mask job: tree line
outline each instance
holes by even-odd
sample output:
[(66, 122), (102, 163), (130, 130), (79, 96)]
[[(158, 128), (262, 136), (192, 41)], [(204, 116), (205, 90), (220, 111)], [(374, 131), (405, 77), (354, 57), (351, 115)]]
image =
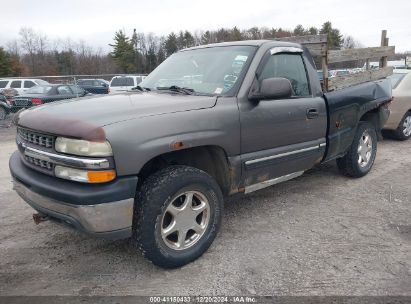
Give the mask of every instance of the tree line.
[(113, 40), (109, 45), (113, 51), (108, 53), (92, 47), (83, 41), (75, 42), (69, 39), (63, 40), (51, 40), (45, 35), (30, 28), (21, 28), (18, 39), (10, 42), (4, 47), (0, 47), (0, 76), (33, 76), (46, 75), (50, 76), (59, 75), (86, 75), (126, 73), (140, 73), (145, 74), (150, 72), (169, 56), (181, 49), (206, 44), (230, 41), (265, 39), (280, 39), (284, 37), (321, 34), (328, 34), (329, 48), (351, 48), (359, 45), (351, 36), (343, 37), (339, 29), (333, 27), (331, 22), (325, 22), (320, 28), (312, 27), (305, 28), (301, 25), (297, 25), (293, 30), (289, 30), (281, 28), (253, 27), (248, 29), (230, 28), (223, 28), (216, 30), (197, 31), (193, 32), (188, 31), (172, 32), (165, 36), (161, 36), (150, 33), (140, 33), (135, 30), (129, 35), (123, 30), (116, 31)]

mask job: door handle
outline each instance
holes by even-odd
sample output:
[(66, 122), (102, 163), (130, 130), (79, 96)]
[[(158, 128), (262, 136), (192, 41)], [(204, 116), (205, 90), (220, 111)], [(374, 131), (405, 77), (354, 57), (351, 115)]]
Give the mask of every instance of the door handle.
[(311, 109), (307, 109), (306, 114), (306, 115), (308, 119), (312, 119), (318, 117), (319, 115), (318, 109), (314, 108), (309, 108)]

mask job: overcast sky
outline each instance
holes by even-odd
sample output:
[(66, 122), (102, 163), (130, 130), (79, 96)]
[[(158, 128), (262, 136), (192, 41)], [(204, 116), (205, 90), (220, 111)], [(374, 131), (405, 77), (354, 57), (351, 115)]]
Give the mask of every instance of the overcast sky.
[(10, 40), (18, 38), (18, 32), (21, 27), (30, 27), (45, 34), (52, 39), (58, 38), (65, 39), (69, 37), (73, 40), (84, 40), (94, 47), (101, 47), (105, 50), (110, 50), (107, 43), (111, 43), (115, 30), (124, 29), (130, 36), (134, 27), (139, 32), (152, 32), (159, 35), (167, 34), (171, 31), (188, 30), (192, 31), (237, 26), (242, 29), (258, 26), (292, 29), (300, 23), (305, 27), (314, 26), (319, 27), (328, 20), (345, 35), (351, 35), (366, 46), (379, 46), (381, 29), (387, 29), (391, 45), (395, 45), (397, 51), (411, 51), (411, 0), (304, 0), (271, 1), (267, 0), (239, 1), (223, 0), (177, 0), (173, 1), (155, 0), (123, 0), (117, 1), (99, 0), (95, 1), (87, 0), (46, 0), (40, 1), (14, 0), (3, 2), (0, 31), (0, 46), (6, 45)]

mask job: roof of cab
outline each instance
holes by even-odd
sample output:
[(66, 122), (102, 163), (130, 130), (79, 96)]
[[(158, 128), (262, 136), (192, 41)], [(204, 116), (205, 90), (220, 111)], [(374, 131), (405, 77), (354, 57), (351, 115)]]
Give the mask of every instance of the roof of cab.
[(264, 44), (271, 44), (273, 47), (278, 46), (286, 46), (301, 47), (301, 45), (296, 43), (278, 41), (276, 40), (245, 40), (241, 41), (236, 41), (217, 43), (210, 44), (197, 46), (181, 50), (180, 51), (180, 52), (190, 50), (206, 48), (214, 47), (235, 46), (255, 46), (259, 47)]

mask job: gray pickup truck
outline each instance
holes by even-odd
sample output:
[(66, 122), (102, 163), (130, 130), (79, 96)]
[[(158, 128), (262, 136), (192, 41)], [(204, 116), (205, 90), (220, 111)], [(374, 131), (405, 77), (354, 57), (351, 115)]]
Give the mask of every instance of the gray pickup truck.
[(391, 83), (385, 79), (359, 84), (345, 89), (323, 93), (314, 62), (308, 51), (299, 44), (274, 41), (243, 41), (202, 46), (183, 50), (171, 56), (156, 69), (132, 92), (106, 96), (94, 96), (42, 105), (22, 112), (16, 117), (18, 150), (12, 155), (9, 163), (15, 189), (22, 198), (38, 212), (33, 216), (36, 222), (54, 220), (90, 234), (113, 239), (130, 237), (148, 259), (157, 265), (168, 268), (181, 266), (194, 260), (203, 254), (214, 240), (221, 224), (224, 198), (236, 194), (244, 194), (297, 177), (317, 164), (336, 160), (341, 173), (354, 177), (361, 177), (369, 172), (374, 163), (380, 131), (389, 116), (388, 105), (391, 99)]

